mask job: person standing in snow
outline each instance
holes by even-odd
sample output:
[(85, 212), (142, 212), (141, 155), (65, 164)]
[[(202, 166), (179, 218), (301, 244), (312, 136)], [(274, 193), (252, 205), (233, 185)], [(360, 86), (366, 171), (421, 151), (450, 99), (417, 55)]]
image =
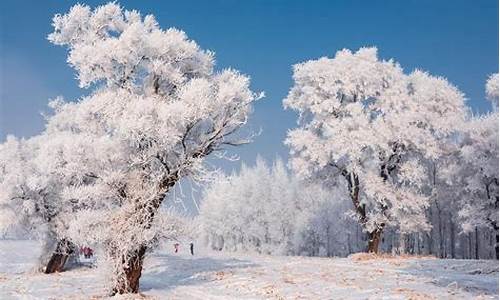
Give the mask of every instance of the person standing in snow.
[(190, 251), (191, 255), (194, 255), (194, 244), (192, 241), (190, 244)]

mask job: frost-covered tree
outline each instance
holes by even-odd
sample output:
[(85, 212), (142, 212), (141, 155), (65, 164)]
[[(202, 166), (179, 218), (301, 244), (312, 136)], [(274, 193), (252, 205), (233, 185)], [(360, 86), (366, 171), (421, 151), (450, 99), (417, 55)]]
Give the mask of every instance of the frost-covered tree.
[[(403, 237), (411, 240), (405, 246), (407, 252), (433, 254), (439, 257), (464, 258), (489, 258), (494, 257), (494, 237), (498, 233), (496, 219), (498, 218), (495, 197), (488, 198), (489, 191), (493, 197), (496, 193), (496, 179), (498, 172), (498, 123), (497, 108), (493, 107), (494, 112), (481, 116), (469, 116), (467, 121), (463, 123), (457, 123), (458, 132), (445, 144), (443, 155), (437, 159), (428, 160), (428, 178), (424, 188), (430, 191), (430, 206), (427, 210), (427, 217), (433, 228), (427, 233), (415, 233)], [(497, 93), (494, 89), (493, 74), (486, 84), (486, 94), (495, 106)]]
[(248, 142), (237, 135), (238, 129), (245, 124), (253, 102), (260, 97), (249, 90), (249, 78), (230, 69), (215, 73), (213, 53), (201, 49), (181, 31), (176, 29), (162, 30), (152, 15), (143, 17), (136, 11), (123, 10), (118, 4), (111, 3), (92, 10), (86, 5), (74, 5), (66, 15), (56, 15), (53, 21), (54, 31), (48, 37), (54, 44), (67, 46), (69, 50), (68, 63), (74, 67), (81, 87), (93, 88), (93, 92), (76, 103), (60, 103), (55, 114), (48, 121), (49, 130), (109, 138), (113, 146), (105, 159), (100, 157), (100, 142), (93, 144), (96, 148), (93, 158), (100, 161), (101, 168), (92, 174), (96, 180), (93, 184), (78, 186), (78, 192), (97, 202), (86, 210), (82, 210), (76, 215), (78, 222), (73, 222), (72, 233), (87, 232), (79, 224), (94, 224), (89, 236), (104, 244), (113, 265), (112, 293), (138, 292), (143, 260), (146, 253), (162, 234), (160, 209), (165, 196), (180, 179), (186, 176), (201, 178), (205, 172), (202, 161), (207, 155), (222, 150), (225, 145), (233, 146)]
[(399, 65), (392, 60), (386, 61), (377, 59), (377, 48), (363, 48), (354, 53), (348, 50), (338, 51), (334, 58), (323, 58), (294, 65), (294, 85), (284, 101), (285, 107), (298, 111), (300, 115), (299, 122), (300, 127), (289, 132), (286, 142), (291, 150), (290, 166), (303, 178), (318, 178), (323, 181), (347, 186), (357, 219), (368, 235), (368, 251), (377, 252), (382, 231), (387, 226), (395, 226), (404, 233), (428, 228), (425, 212), (429, 199), (422, 189), (428, 171), (426, 162), (430, 159), (437, 159), (443, 152), (443, 145), (464, 117), (464, 99), (462, 93), (444, 79), (432, 76), (419, 70), (406, 75)]
[[(110, 140), (105, 136), (98, 138), (91, 135), (54, 131), (49, 128), (43, 133), (27, 140), (20, 140), (10, 137), (0, 147), (0, 160), (1, 172), (0, 181), (1, 189), (0, 199), (2, 214), (8, 217), (1, 220), (3, 229), (13, 228), (17, 229), (22, 228), (36, 238), (41, 240), (44, 245), (40, 263), (45, 266), (45, 273), (61, 272), (68, 257), (74, 250), (74, 245), (66, 232), (73, 215), (76, 211), (89, 206), (93, 206), (94, 201), (85, 194), (78, 194), (78, 190), (83, 186), (94, 184), (96, 170), (101, 170), (103, 161), (109, 160), (110, 149), (115, 148), (108, 143), (109, 148), (103, 148), (104, 139)], [(96, 152), (100, 153), (101, 161), (94, 158)], [(100, 144), (101, 148), (95, 146)]]
[(28, 140), (18, 139), (13, 136), (7, 136), (6, 141), (0, 145), (0, 205), (1, 213), (0, 232), (4, 235), (12, 231), (19, 231), (19, 227), (29, 232), (38, 225), (40, 218), (44, 220), (44, 215), (50, 216), (52, 213), (45, 209), (47, 205), (42, 205), (38, 208), (38, 204), (42, 202), (44, 198), (42, 189), (37, 188), (37, 183), (33, 184), (31, 179), (36, 180), (39, 174), (32, 162), (32, 156), (37, 150), (36, 143), (32, 140)]
[(251, 251), (279, 255), (298, 255), (323, 256), (346, 255), (346, 230), (349, 219), (346, 215), (348, 200), (338, 195), (346, 195), (336, 190), (328, 191), (318, 184), (307, 184), (288, 174), (284, 165), (279, 159), (270, 167), (259, 157), (254, 167), (242, 166), (241, 172), (226, 176), (222, 175), (209, 186), (205, 192), (200, 209), (199, 222), (203, 239), (212, 249), (232, 251)]
[[(0, 147), (0, 164), (1, 168), (0, 181), (0, 209), (3, 217), (1, 223), (2, 231), (6, 234), (11, 231), (19, 232), (20, 230), (34, 238), (40, 239), (43, 243), (42, 252), (39, 263), (41, 267), (45, 266), (45, 273), (51, 273), (57, 271), (61, 271), (68, 256), (72, 251), (71, 245), (65, 240), (59, 237), (57, 233), (62, 221), (60, 217), (64, 207), (58, 196), (61, 190), (62, 178), (39, 169), (40, 158), (40, 152), (44, 150), (42, 144), (45, 140), (41, 137), (37, 137), (26, 140), (19, 140), (11, 136)], [(50, 254), (52, 254), (50, 261), (46, 264)]]
[(498, 260), (498, 237), (499, 225), (498, 221), (499, 197), (499, 142), (498, 87), (498, 73), (489, 77), (486, 86), (486, 93), (488, 97), (492, 102), (494, 112), (488, 114), (483, 116), (474, 117), (465, 124), (463, 132), (464, 138), (460, 150), (460, 165), (457, 167), (459, 176), (458, 179), (458, 184), (463, 192), (462, 196), (463, 202), (459, 214), (463, 221), (462, 227), (465, 232), (470, 232), (476, 227), (490, 227), (496, 234), (496, 254)]
[(500, 74), (496, 73), (489, 76), (486, 83), (486, 95), (488, 99), (492, 102), (492, 106), (495, 111), (498, 111), (499, 99), (499, 75)]

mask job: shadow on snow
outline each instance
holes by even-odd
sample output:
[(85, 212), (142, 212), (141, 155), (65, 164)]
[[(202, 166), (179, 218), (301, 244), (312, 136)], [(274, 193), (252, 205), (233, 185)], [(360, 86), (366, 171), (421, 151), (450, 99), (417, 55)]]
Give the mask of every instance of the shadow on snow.
[(411, 262), (409, 266), (403, 270), (412, 275), (425, 278), (430, 282), (438, 286), (447, 287), (452, 290), (455, 289), (461, 289), (470, 292), (481, 292), (487, 294), (493, 293), (498, 296), (498, 266), (492, 266), (491, 261), (477, 260), (445, 259), (447, 260), (418, 260)]
[(249, 261), (230, 258), (226, 258), (216, 259), (208, 257), (194, 257), (167, 255), (156, 255), (154, 260), (145, 261), (145, 271), (141, 279), (141, 291), (156, 290), (165, 290), (174, 288), (180, 286), (195, 285), (210, 281), (215, 280), (217, 272), (226, 271), (243, 268), (254, 267), (259, 265)]

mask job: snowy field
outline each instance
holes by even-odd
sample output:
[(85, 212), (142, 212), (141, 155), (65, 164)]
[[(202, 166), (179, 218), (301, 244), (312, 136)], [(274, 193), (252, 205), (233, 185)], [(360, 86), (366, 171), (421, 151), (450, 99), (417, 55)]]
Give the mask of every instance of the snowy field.
[[(141, 294), (133, 297), (116, 297), (130, 299), (498, 299), (498, 261), (444, 260), (428, 258), (405, 258), (367, 259), (362, 255), (346, 258), (277, 257), (273, 256), (236, 254), (206, 252), (193, 257), (186, 253), (173, 254), (171, 248), (158, 251), (147, 259), (141, 283)], [(102, 299), (107, 297), (100, 276), (96, 269), (85, 267), (76, 268), (60, 274), (48, 275), (33, 272), (33, 264), (38, 255), (38, 244), (30, 241), (0, 241), (0, 299)]]

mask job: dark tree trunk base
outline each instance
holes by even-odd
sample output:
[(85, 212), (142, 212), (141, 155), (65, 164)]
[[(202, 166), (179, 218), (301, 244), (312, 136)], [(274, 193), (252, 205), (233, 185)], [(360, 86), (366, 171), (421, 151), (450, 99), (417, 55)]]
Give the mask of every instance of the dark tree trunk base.
[(53, 253), (49, 261), (45, 270), (45, 273), (48, 274), (58, 272), (62, 272), (64, 268), (64, 266), (67, 260), (69, 255), (68, 255)]
[(74, 252), (74, 245), (69, 241), (65, 239), (58, 241), (57, 246), (48, 263), (45, 269), (45, 274), (49, 274), (57, 272), (62, 272), (69, 256)]
[(368, 233), (368, 243), (367, 252), (377, 254), (379, 250), (379, 246), (382, 230), (383, 229), (377, 229), (373, 231)]
[(146, 250), (146, 246), (142, 246), (139, 250), (135, 251), (128, 261), (128, 266), (130, 267), (124, 269), (126, 277), (126, 281), (118, 284), (112, 291), (111, 295), (119, 294), (134, 293), (139, 293), (139, 280), (141, 276), (142, 272), (143, 262)]

